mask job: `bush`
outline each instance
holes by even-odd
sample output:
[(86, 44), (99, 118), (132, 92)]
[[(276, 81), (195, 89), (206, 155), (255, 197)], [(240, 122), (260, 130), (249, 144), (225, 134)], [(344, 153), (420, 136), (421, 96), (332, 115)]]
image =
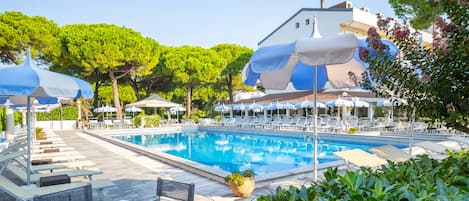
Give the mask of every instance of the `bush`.
[(469, 151), (464, 150), (460, 152), (450, 152), (448, 158), (444, 159), (440, 162), (425, 155), (414, 158), (405, 162), (395, 163), (389, 160), (389, 164), (376, 170), (369, 168), (362, 168), (356, 171), (348, 171), (343, 175), (338, 174), (337, 168), (329, 168), (324, 174), (325, 180), (318, 183), (313, 183), (310, 187), (302, 186), (299, 188), (291, 186), (287, 189), (277, 188), (275, 194), (262, 196), (257, 199), (263, 201), (298, 200), (467, 200), (469, 197), (469, 180), (467, 176), (469, 173)]
[(161, 117), (161, 116), (157, 114), (152, 114), (154, 115), (150, 115), (144, 116), (145, 124), (144, 126), (147, 127), (156, 127), (160, 125)]
[(58, 107), (54, 109), (47, 113), (48, 112), (37, 113), (37, 120), (40, 121), (60, 120), (62, 115), (62, 120), (77, 120), (78, 116), (78, 108), (74, 106), (68, 106), (66, 107), (62, 107), (62, 113), (60, 107)]

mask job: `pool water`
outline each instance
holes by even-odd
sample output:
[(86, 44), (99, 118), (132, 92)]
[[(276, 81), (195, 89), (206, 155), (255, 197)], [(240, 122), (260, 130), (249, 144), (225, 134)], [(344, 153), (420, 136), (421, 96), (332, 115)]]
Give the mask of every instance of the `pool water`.
[[(313, 161), (313, 146), (311, 141), (300, 138), (242, 134), (227, 132), (188, 132), (184, 133), (155, 134), (120, 136), (113, 136), (114, 138), (160, 151), (186, 159), (231, 172), (236, 170), (241, 171), (248, 169), (253, 169), (257, 175), (276, 172), (306, 166), (311, 166)], [(368, 148), (383, 145), (381, 144), (371, 144), (347, 143), (331, 141), (324, 141), (320, 139), (318, 143), (318, 157), (319, 163), (323, 163), (338, 160), (332, 153), (338, 151), (358, 148), (366, 151)]]

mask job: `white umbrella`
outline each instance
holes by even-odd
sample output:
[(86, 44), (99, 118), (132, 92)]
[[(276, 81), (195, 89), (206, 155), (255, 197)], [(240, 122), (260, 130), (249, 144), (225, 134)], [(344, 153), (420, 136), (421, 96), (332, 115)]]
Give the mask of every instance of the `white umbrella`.
[(393, 118), (393, 107), (396, 106), (400, 106), (408, 104), (406, 103), (408, 102), (404, 99), (396, 98), (389, 98), (385, 99), (382, 99), (377, 102), (377, 106), (382, 106), (391, 107), (391, 109), (389, 119), (392, 120)]
[[(325, 83), (328, 82), (335, 88), (343, 88), (355, 86), (355, 82), (350, 79), (349, 73), (352, 72), (358, 76), (365, 72), (365, 67), (358, 57), (358, 52), (359, 42), (353, 34), (347, 34), (326, 38), (322, 38), (317, 30), (317, 23), (314, 19), (312, 38), (299, 39), (291, 43), (263, 47), (255, 51), (249, 62), (242, 71), (243, 81), (247, 84), (253, 86), (259, 84), (268, 89), (285, 89), (290, 82), (297, 90), (313, 90), (315, 106), (317, 103), (317, 90), (324, 87)], [(314, 127), (313, 131), (314, 147), (313, 161), (314, 165), (314, 181), (317, 181), (317, 171), (318, 167), (317, 152), (317, 110), (314, 111)], [(363, 41), (364, 48), (368, 46)]]
[(186, 110), (185, 108), (178, 106), (170, 108), (170, 112), (172, 113), (176, 113), (177, 117), (177, 120), (179, 124), (179, 112), (185, 112)]
[(125, 108), (125, 112), (133, 112), (131, 113), (137, 112), (141, 112), (142, 110), (143, 109), (133, 106), (131, 107)]
[[(312, 101), (305, 99), (304, 101), (296, 103), (295, 106), (298, 109), (302, 108), (309, 109), (314, 108), (314, 101)], [(318, 102), (316, 103), (318, 108), (327, 108), (327, 105), (323, 104), (325, 103)], [(308, 116), (308, 111), (306, 111), (306, 116)]]
[(233, 110), (238, 111), (240, 111), (241, 112), (241, 116), (242, 116), (242, 111), (245, 111), (246, 116), (248, 115), (246, 114), (248, 109), (248, 106), (247, 106), (242, 103), (239, 105), (237, 105), (233, 106)]
[(354, 105), (354, 112), (355, 116), (359, 117), (358, 116), (358, 108), (361, 107), (369, 107), (370, 104), (367, 102), (359, 100), (359, 98), (353, 98), (352, 101)]
[(217, 106), (213, 109), (216, 111), (222, 112), (221, 113), (223, 119), (224, 117), (224, 112), (227, 112), (232, 110), (232, 107), (222, 104), (222, 105)]

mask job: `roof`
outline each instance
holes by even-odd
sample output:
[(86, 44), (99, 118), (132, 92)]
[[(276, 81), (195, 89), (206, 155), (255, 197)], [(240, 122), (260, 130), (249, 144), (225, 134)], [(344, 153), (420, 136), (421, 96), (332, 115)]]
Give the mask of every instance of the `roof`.
[[(247, 103), (254, 102), (262, 104), (267, 104), (277, 100), (283, 102), (298, 102), (302, 101), (306, 99), (313, 100), (313, 90), (303, 91), (285, 93), (275, 94), (268, 94), (262, 97), (240, 100), (233, 103), (234, 104)], [(335, 99), (340, 96), (346, 91), (348, 97), (368, 98), (378, 98), (374, 93), (367, 91), (352, 91), (346, 90), (328, 91), (323, 89), (318, 91), (317, 96), (317, 100), (324, 100)]]
[(161, 107), (181, 107), (181, 105), (176, 103), (174, 103), (159, 96), (159, 95), (156, 94), (134, 103), (128, 104), (129, 106), (133, 106), (141, 108), (148, 107), (156, 108)]

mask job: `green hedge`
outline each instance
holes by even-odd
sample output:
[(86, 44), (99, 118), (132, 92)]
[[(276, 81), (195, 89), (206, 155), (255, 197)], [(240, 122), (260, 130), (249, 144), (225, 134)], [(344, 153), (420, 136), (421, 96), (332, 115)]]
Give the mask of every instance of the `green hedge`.
[[(37, 120), (40, 121), (59, 120), (61, 120), (60, 116), (60, 107), (58, 107), (52, 110), (48, 113), (47, 112), (37, 113)], [(74, 106), (68, 106), (66, 107), (62, 107), (62, 120), (77, 120), (78, 116), (78, 108)]]
[(395, 163), (390, 161), (388, 165), (382, 167), (376, 170), (369, 168), (362, 168), (356, 171), (347, 171), (344, 175), (338, 174), (337, 168), (329, 168), (325, 173), (325, 180), (318, 183), (313, 183), (310, 187), (303, 186), (299, 188), (291, 186), (289, 189), (277, 188), (275, 194), (261, 196), (256, 200), (263, 201), (281, 201), (326, 200), (387, 200), (391, 201), (396, 200), (420, 200), (424, 201), (443, 200), (469, 200), (469, 151), (464, 150), (460, 152), (449, 152), (449, 157), (444, 159), (440, 162), (425, 155), (414, 158), (405, 162)]
[[(6, 129), (6, 109), (4, 108), (0, 108), (0, 131), (5, 131)], [(14, 112), (14, 125), (18, 125), (21, 124), (22, 120), (22, 113), (18, 112)]]

